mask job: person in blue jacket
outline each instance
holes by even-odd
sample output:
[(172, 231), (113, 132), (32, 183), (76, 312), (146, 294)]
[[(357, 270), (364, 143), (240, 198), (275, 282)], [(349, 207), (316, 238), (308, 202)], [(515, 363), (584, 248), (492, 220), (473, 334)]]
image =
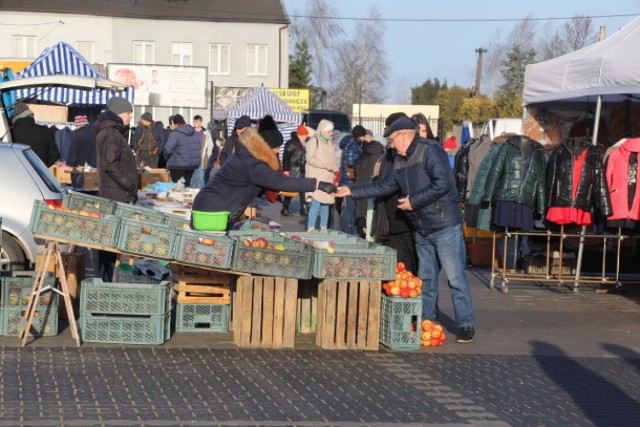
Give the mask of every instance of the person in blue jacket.
[(165, 144), (162, 152), (166, 160), (168, 169), (173, 182), (178, 182), (180, 178), (184, 178), (186, 187), (190, 184), (194, 170), (200, 166), (201, 138), (192, 125), (186, 123), (182, 115), (177, 114), (172, 117), (172, 123), (174, 127)]

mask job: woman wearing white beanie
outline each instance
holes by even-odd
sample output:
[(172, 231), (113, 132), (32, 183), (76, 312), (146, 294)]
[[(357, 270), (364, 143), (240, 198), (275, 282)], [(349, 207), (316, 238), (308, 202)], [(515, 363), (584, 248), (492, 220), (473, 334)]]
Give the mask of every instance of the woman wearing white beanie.
[[(306, 164), (305, 169), (307, 178), (315, 178), (319, 181), (334, 182), (335, 173), (338, 169), (335, 162), (332, 135), (334, 129), (334, 125), (331, 121), (325, 120), (321, 120), (317, 127), (315, 136), (308, 139), (306, 146)], [(308, 214), (308, 231), (314, 231), (318, 229), (316, 226), (318, 215), (320, 218), (319, 229), (323, 230), (327, 228), (329, 219), (330, 205), (335, 204), (335, 197), (324, 192), (316, 190), (314, 193), (307, 193), (307, 199), (312, 198)]]

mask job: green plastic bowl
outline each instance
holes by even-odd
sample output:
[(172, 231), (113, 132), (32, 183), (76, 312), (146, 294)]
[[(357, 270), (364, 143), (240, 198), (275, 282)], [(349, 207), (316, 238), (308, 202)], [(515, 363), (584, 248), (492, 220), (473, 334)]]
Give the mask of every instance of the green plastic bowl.
[(227, 228), (230, 211), (213, 212), (194, 211), (192, 213), (193, 225), (196, 230), (205, 231), (225, 231)]

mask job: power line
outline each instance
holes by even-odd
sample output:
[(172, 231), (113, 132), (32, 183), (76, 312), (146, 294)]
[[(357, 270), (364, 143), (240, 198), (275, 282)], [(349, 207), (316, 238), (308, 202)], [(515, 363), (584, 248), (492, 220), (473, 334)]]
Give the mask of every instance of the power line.
[(571, 20), (577, 17), (584, 18), (608, 18), (635, 17), (640, 15), (640, 13), (632, 14), (599, 15), (589, 16), (557, 17), (535, 18), (530, 17), (528, 18), (471, 18), (467, 19), (461, 18), (366, 18), (346, 17), (324, 16), (298, 15), (289, 15), (290, 18), (323, 19), (330, 20), (372, 21), (385, 22), (509, 22), (532, 21), (544, 21), (567, 20)]
[(64, 22), (59, 20), (58, 21), (54, 21), (41, 23), (19, 24), (9, 23), (0, 23), (0, 27), (1, 25), (8, 26), (37, 26), (42, 25), (61, 24), (59, 23), (64, 24)]

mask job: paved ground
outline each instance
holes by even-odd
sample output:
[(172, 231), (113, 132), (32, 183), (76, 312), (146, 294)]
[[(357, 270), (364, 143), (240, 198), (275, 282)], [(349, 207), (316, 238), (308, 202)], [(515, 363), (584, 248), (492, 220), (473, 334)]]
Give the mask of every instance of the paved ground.
[[(579, 293), (541, 283), (512, 283), (507, 294), (488, 288), (488, 271), (469, 269), (477, 319), (477, 342), (463, 346), (450, 340), (443, 347), (416, 351), (329, 351), (316, 348), (313, 334), (298, 335), (295, 350), (241, 350), (233, 347), (231, 334), (177, 334), (163, 346), (129, 346), (86, 343), (76, 349), (66, 328), (59, 337), (37, 339), (25, 348), (19, 348), (17, 338), (0, 337), (0, 426), (96, 425), (113, 426), (223, 425), (374, 426), (637, 426), (640, 418), (640, 291), (630, 286), (626, 294), (596, 294), (591, 286), (582, 286)], [(441, 280), (443, 323), (453, 336), (452, 310), (446, 282)], [(292, 230), (300, 230), (299, 217), (280, 218), (277, 205), (271, 205), (260, 211)]]

